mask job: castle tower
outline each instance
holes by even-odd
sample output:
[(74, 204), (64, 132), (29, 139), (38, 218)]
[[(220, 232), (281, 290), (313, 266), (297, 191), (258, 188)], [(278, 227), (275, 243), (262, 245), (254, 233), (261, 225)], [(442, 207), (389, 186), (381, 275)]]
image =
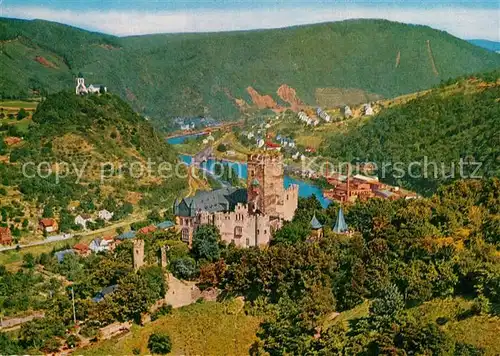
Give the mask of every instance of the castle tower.
[(135, 239), (133, 243), (133, 258), (134, 270), (138, 270), (140, 268), (144, 265), (144, 240), (140, 239)]
[(85, 85), (85, 80), (81, 74), (79, 74), (78, 78), (77, 76), (76, 94), (78, 95), (87, 94), (88, 92), (88, 91)]
[(160, 263), (161, 267), (166, 268), (168, 264), (167, 250), (168, 251), (169, 250), (169, 246), (162, 246), (160, 250), (161, 258)]
[(247, 181), (248, 193), (248, 205), (251, 213), (260, 212), (271, 217), (281, 217), (282, 210), (284, 191), (283, 158), (281, 154), (271, 153), (261, 153), (257, 154), (248, 154), (248, 176)]

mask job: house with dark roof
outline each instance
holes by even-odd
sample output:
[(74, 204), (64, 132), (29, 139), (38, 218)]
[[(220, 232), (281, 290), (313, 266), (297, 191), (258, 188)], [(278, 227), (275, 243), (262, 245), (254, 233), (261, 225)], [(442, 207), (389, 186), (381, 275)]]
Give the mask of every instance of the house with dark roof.
[(165, 221), (160, 223), (155, 226), (160, 230), (169, 230), (169, 229), (174, 227), (176, 225), (171, 221), (167, 220)]
[(57, 259), (57, 260), (60, 264), (64, 259), (65, 256), (70, 254), (72, 255), (76, 254), (75, 253), (73, 249), (68, 249), (66, 250), (58, 251), (54, 253), (54, 255)]
[(118, 289), (118, 285), (116, 284), (114, 285), (113, 285), (106, 287), (99, 292), (98, 292), (94, 298), (92, 298), (92, 301), (97, 302), (98, 302), (102, 301), (105, 297), (107, 295), (111, 294), (117, 290)]
[(136, 234), (136, 232), (132, 230), (129, 231), (124, 233), (123, 233), (116, 238), (119, 240), (124, 240), (131, 239), (135, 238)]

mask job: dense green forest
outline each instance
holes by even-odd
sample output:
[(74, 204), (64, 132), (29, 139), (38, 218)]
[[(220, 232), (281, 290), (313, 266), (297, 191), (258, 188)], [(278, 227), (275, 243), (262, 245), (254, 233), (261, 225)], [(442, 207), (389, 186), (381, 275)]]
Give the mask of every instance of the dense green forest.
[(129, 101), (138, 112), (153, 117), (162, 127), (167, 127), (166, 118), (176, 116), (210, 115), (220, 118), (236, 118), (240, 113), (232, 98), (241, 98), (252, 104), (246, 88), (252, 85), (261, 95), (270, 94), (280, 105), (287, 105), (276, 94), (278, 87), (285, 83), (296, 90), (299, 98), (309, 105), (316, 105), (315, 91), (319, 88), (355, 88), (386, 97), (390, 97), (429, 88), (443, 80), (464, 74), (498, 68), (500, 64), (500, 56), (442, 32), (423, 26), (408, 25), (380, 20), (355, 20), (270, 30), (199, 34), (152, 35), (121, 38), (94, 33), (59, 24), (36, 20), (32, 21), (0, 19), (0, 39), (2, 43), (0, 83), (0, 95), (5, 97), (30, 95), (30, 89), (42, 93), (62, 90), (73, 86), (76, 75), (81, 71), (89, 83), (104, 84), (112, 92)]
[[(386, 108), (364, 125), (345, 134), (334, 136), (323, 148), (322, 153), (339, 161), (360, 162), (374, 161), (379, 168), (378, 173), (383, 180), (395, 185), (402, 185), (427, 195), (435, 191), (440, 184), (459, 178), (476, 178), (480, 176), (500, 176), (500, 166), (498, 158), (500, 154), (500, 105), (498, 101), (500, 97), (500, 87), (495, 83), (499, 77), (499, 71), (483, 75), (480, 79), (489, 81), (489, 84), (472, 84), (466, 79), (459, 80), (453, 85), (435, 89), (405, 104)], [(460, 160), (465, 162), (461, 176)]]
[[(186, 182), (174, 173), (177, 157), (175, 152), (155, 130), (149, 122), (132, 110), (130, 106), (117, 96), (109, 94), (101, 95), (77, 96), (73, 92), (66, 91), (50, 95), (38, 106), (27, 132), (15, 132), (11, 130), (5, 134), (22, 137), (23, 141), (15, 146), (2, 149), (9, 161), (0, 163), (1, 180), (0, 185), (3, 189), (21, 193), (10, 198), (11, 204), (5, 198), (2, 207), (3, 223), (19, 218), (15, 207), (24, 202), (43, 211), (43, 217), (59, 216), (61, 220), (61, 230), (66, 231), (73, 227), (74, 214), (93, 213), (103, 208), (116, 213), (114, 219), (119, 220), (133, 211), (132, 203), (148, 208), (170, 206), (175, 198), (186, 186)], [(171, 166), (170, 171), (160, 170), (162, 164)], [(134, 201), (129, 200), (131, 192), (138, 196)]]
[[(464, 337), (452, 338), (444, 325), (453, 321), (447, 316), (457, 312), (456, 319), (463, 320), (482, 314), (498, 315), (500, 302), (500, 262), (498, 252), (500, 248), (500, 181), (496, 178), (482, 181), (461, 181), (441, 189), (430, 199), (389, 201), (376, 199), (358, 203), (347, 209), (346, 222), (358, 232), (351, 236), (335, 235), (331, 229), (339, 207), (333, 205), (324, 211), (315, 198), (300, 201), (298, 211), (293, 221), (286, 226), (289, 232), (296, 230), (296, 234), (285, 234), (268, 249), (229, 249), (224, 256), (225, 270), (216, 278), (206, 278), (224, 289), (228, 295), (243, 295), (254, 308), (267, 316), (258, 335), (260, 339), (251, 353), (276, 355), (291, 354), (347, 355), (408, 354), (458, 355), (479, 355), (486, 350), (463, 342)], [(469, 310), (440, 310), (444, 317), (429, 321), (428, 316), (416, 315), (419, 306), (426, 302), (444, 300), (458, 295), (475, 301)], [(355, 308), (368, 299), (370, 303), (369, 314), (351, 320), (348, 325), (329, 323), (331, 313)], [(302, 233), (314, 214), (325, 226), (325, 237), (318, 243), (305, 241), (310, 232)], [(490, 344), (498, 351), (500, 346), (497, 339)], [(496, 353), (490, 348), (489, 354)]]

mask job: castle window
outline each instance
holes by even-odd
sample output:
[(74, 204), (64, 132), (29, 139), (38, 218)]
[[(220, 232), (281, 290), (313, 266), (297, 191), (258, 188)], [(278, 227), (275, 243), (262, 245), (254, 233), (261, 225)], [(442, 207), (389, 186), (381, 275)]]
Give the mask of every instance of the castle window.
[(181, 236), (182, 234), (182, 240), (185, 241), (189, 241), (189, 230), (187, 228), (183, 228), (185, 229), (182, 229)]
[(250, 240), (248, 237), (246, 240), (246, 246), (249, 246), (250, 244)]
[(235, 226), (234, 233), (234, 238), (236, 239), (240, 239), (242, 236), (242, 227), (237, 226), (236, 228)]
[(267, 233), (267, 230), (264, 230), (264, 235), (268, 234)]
[(260, 233), (259, 229), (257, 229), (257, 235), (261, 234)]

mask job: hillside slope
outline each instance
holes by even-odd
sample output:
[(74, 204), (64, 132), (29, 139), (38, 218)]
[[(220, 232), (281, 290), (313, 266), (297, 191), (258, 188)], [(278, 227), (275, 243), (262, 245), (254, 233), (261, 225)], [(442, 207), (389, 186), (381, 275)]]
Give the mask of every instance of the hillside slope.
[[(398, 185), (404, 185), (425, 194), (432, 193), (440, 184), (450, 180), (475, 176), (500, 176), (500, 90), (500, 73), (496, 71), (475, 79), (463, 79), (452, 85), (437, 88), (406, 103), (385, 108), (365, 124), (345, 134), (339, 134), (328, 141), (324, 146), (323, 153), (327, 156), (351, 162), (362, 161), (376, 162), (379, 168), (385, 164), (385, 180)], [(475, 172), (476, 164), (465, 164), (463, 170), (464, 177), (460, 177), (460, 160), (481, 163), (480, 168)], [(384, 179), (384, 172), (380, 168), (378, 173)]]
[[(500, 56), (449, 35), (427, 27), (401, 24), (380, 20), (354, 20), (270, 30), (197, 34), (154, 35), (120, 38), (89, 32), (51, 22), (0, 19), (0, 37), (2, 49), (0, 64), (4, 69), (0, 74), (0, 95), (29, 95), (29, 89), (53, 91), (73, 87), (75, 76), (81, 71), (86, 77), (88, 83), (101, 83), (130, 102), (136, 110), (160, 121), (165, 125), (165, 118), (176, 116), (209, 115), (221, 118), (233, 118), (240, 115), (240, 108), (263, 105), (252, 101), (256, 92), (265, 97), (265, 102), (278, 107), (289, 107), (287, 96), (296, 96), (296, 100), (309, 105), (316, 105), (316, 92), (350, 92), (345, 89), (359, 89), (372, 96), (390, 97), (427, 88), (451, 77), (500, 67)], [(276, 91), (284, 84), (295, 90), (281, 98)], [(340, 98), (339, 105), (349, 101), (349, 97)]]
[[(176, 153), (153, 128), (150, 123), (131, 109), (129, 105), (114, 95), (92, 95), (81, 97), (71, 92), (60, 92), (49, 96), (38, 106), (26, 133), (11, 129), (0, 133), (0, 142), (4, 142), (5, 136), (22, 136), (21, 142), (1, 149), (4, 161), (0, 161), (0, 187), (6, 194), (0, 201), (0, 208), (9, 210), (13, 207), (23, 207), (21, 216), (7, 215), (3, 222), (19, 223), (23, 217), (32, 220), (34, 225), (40, 217), (66, 215), (66, 221), (72, 221), (67, 216), (82, 213), (93, 213), (103, 208), (116, 212), (115, 218), (119, 220), (121, 215), (129, 213), (130, 207), (124, 208), (127, 203), (133, 205), (135, 210), (169, 207), (175, 198), (186, 186), (185, 180), (177, 177), (173, 170), (177, 161)], [(158, 169), (161, 163), (173, 168), (169, 171)]]

